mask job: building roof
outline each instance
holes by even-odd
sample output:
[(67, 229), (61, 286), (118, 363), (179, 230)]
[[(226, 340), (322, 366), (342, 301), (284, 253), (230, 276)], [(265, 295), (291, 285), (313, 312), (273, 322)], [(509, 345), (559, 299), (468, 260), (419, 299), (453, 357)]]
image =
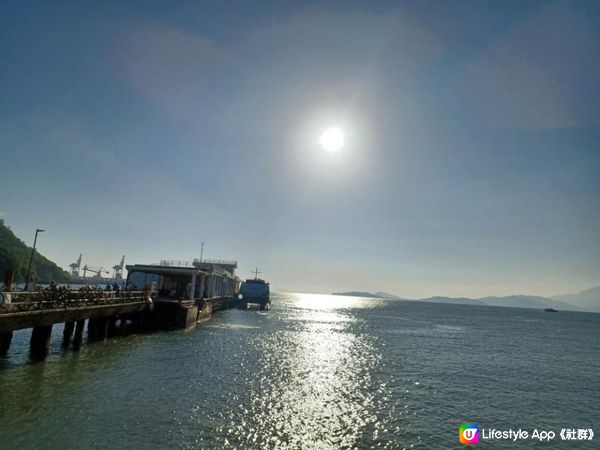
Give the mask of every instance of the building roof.
[(192, 276), (194, 273), (199, 274), (208, 274), (208, 272), (204, 270), (201, 270), (195, 267), (188, 267), (166, 266), (157, 265), (149, 264), (136, 264), (132, 265), (128, 265), (126, 266), (128, 273), (136, 272), (156, 274), (159, 275), (187, 275)]
[(210, 269), (200, 269), (196, 267), (187, 265), (181, 266), (154, 264), (135, 264), (126, 266), (128, 273), (138, 272), (139, 273), (147, 273), (159, 275), (181, 275), (190, 276), (194, 274), (204, 274), (206, 275), (213, 274), (224, 277), (234, 279), (239, 279), (236, 275), (222, 269), (218, 266)]

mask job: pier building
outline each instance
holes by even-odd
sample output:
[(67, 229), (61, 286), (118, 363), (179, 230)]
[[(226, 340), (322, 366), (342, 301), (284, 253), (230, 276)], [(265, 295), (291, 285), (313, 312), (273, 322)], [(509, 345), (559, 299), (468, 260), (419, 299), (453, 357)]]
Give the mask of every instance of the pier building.
[(127, 284), (132, 284), (143, 290), (147, 289), (158, 294), (158, 298), (166, 298), (195, 300), (223, 296), (232, 296), (238, 292), (241, 281), (235, 273), (237, 262), (225, 260), (186, 261), (172, 260), (162, 260), (158, 263), (127, 265), (128, 277)]

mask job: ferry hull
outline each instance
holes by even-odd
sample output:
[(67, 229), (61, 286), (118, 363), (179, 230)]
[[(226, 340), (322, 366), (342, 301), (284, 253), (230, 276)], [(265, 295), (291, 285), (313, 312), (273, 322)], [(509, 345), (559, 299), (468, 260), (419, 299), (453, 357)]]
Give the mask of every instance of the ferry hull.
[(261, 310), (267, 310), (269, 307), (271, 302), (269, 297), (252, 297), (244, 296), (240, 301), (240, 306), (245, 309), (251, 309), (253, 305), (258, 305)]
[(266, 310), (270, 303), (270, 292), (269, 283), (261, 279), (256, 278), (254, 279), (249, 279), (242, 283), (240, 287), (239, 296), (240, 303), (243, 308), (249, 308), (249, 305), (258, 305), (261, 310)]

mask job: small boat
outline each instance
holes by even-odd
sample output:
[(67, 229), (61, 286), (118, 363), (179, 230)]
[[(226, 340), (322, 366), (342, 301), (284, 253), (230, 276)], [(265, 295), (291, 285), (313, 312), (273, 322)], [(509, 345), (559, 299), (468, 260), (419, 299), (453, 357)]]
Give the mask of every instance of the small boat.
[(558, 312), (558, 311), (552, 308), (545, 308), (544, 311), (547, 312)]

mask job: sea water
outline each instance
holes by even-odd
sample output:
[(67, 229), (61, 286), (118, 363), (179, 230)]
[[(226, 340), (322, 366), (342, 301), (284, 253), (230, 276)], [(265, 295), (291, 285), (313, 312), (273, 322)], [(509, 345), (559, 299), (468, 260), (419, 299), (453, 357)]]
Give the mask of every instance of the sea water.
[(8, 358), (0, 359), (0, 448), (98, 448), (265, 449), (410, 448), (425, 449), (460, 448), (458, 430), (462, 423), (477, 423), (481, 430), (560, 430), (564, 428), (593, 428), (598, 435), (590, 442), (564, 442), (559, 439), (543, 445), (535, 440), (480, 442), (486, 448), (600, 448), (600, 314), (568, 312), (549, 313), (540, 310), (440, 304), (305, 294), (272, 294), (272, 307), (268, 312), (236, 310), (219, 312), (193, 329), (126, 336), (83, 346), (78, 353), (60, 350), (60, 326), (54, 326), (50, 355), (44, 363), (30, 363), (27, 355), (30, 330), (16, 331)]

